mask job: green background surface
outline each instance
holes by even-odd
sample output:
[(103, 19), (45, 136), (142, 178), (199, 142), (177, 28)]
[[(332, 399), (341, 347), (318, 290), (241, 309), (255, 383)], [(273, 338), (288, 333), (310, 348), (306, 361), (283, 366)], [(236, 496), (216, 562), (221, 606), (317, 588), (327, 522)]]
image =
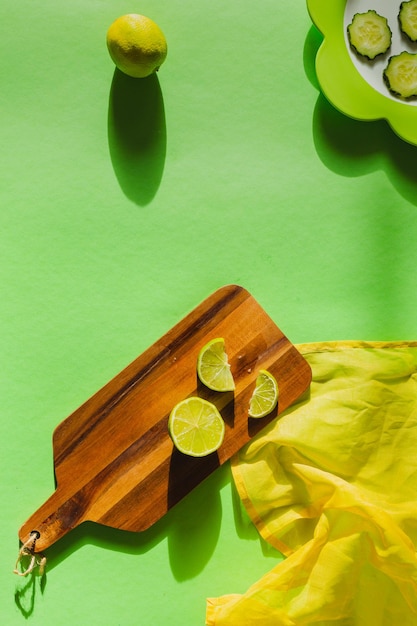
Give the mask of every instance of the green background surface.
[[(12, 573), (18, 549), (17, 529), (54, 490), (51, 438), (56, 425), (213, 291), (224, 284), (237, 283), (248, 289), (293, 343), (341, 339), (416, 339), (417, 192), (416, 149), (395, 136), (385, 122), (359, 122), (341, 115), (321, 96), (314, 70), (314, 58), (322, 37), (311, 25), (303, 0), (245, 2), (154, 0), (134, 4), (119, 0), (18, 2), (5, 0), (0, 5), (1, 53), (1, 317), (1, 524), (0, 613), (2, 625), (64, 625), (68, 624), (197, 626), (204, 624), (206, 597), (243, 592), (280, 561), (280, 555), (261, 541), (239, 503), (227, 463), (150, 530), (137, 535), (85, 524), (50, 549), (46, 578), (20, 579)], [(104, 43), (107, 28), (117, 16), (135, 11), (153, 18), (166, 34), (169, 54), (157, 77), (138, 84), (115, 71)]]

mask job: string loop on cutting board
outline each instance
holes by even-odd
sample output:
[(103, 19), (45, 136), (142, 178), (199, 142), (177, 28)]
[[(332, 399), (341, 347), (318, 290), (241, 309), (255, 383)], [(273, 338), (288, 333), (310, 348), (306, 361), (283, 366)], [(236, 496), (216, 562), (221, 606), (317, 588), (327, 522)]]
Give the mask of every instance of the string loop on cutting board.
[[(26, 576), (39, 566), (39, 572), (42, 577), (46, 564), (46, 558), (42, 553), (35, 554), (35, 548), (36, 542), (40, 535), (38, 531), (31, 531), (30, 535), (26, 542), (24, 542), (20, 549), (16, 563), (14, 573), (20, 576)], [(30, 557), (29, 563), (26, 569), (19, 568), (19, 565), (25, 557)]]

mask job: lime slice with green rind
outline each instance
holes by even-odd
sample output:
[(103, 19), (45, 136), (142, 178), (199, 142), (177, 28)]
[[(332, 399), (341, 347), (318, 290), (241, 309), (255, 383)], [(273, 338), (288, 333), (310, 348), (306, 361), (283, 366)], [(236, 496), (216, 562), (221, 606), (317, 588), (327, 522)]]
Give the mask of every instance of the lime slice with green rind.
[(225, 433), (225, 424), (216, 406), (204, 399), (198, 397), (192, 396), (178, 403), (171, 411), (168, 422), (168, 430), (175, 447), (184, 454), (195, 457), (201, 457), (206, 456), (216, 451), (221, 445), (223, 441)]
[(197, 371), (199, 378), (204, 385), (213, 390), (223, 392), (235, 390), (234, 378), (231, 372), (227, 354), (225, 348), (225, 342), (223, 338), (215, 338), (203, 346), (198, 355), (197, 367)]
[(256, 380), (256, 385), (250, 401), (249, 412), (249, 416), (255, 418), (260, 418), (270, 414), (277, 405), (279, 392), (277, 381), (271, 373), (266, 370), (260, 370), (259, 374)]

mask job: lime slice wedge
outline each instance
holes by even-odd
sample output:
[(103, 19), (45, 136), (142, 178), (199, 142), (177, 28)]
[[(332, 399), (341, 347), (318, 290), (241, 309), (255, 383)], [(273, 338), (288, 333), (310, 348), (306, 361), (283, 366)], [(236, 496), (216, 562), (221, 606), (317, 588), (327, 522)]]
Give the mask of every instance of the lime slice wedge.
[(195, 457), (203, 457), (217, 450), (221, 445), (223, 441), (225, 432), (225, 424), (217, 408), (211, 403), (199, 397), (190, 397), (178, 403), (172, 410), (168, 422), (168, 430), (175, 447), (182, 453)]
[(234, 390), (235, 386), (233, 378), (228, 361), (228, 357), (225, 348), (225, 343), (223, 338), (215, 338), (208, 342), (199, 352), (197, 364), (197, 373), (202, 383), (212, 390), (224, 392)]
[(265, 370), (260, 370), (259, 374), (256, 380), (256, 385), (250, 401), (249, 412), (249, 416), (255, 418), (260, 418), (266, 416), (274, 409), (277, 404), (279, 394), (277, 381), (271, 373)]

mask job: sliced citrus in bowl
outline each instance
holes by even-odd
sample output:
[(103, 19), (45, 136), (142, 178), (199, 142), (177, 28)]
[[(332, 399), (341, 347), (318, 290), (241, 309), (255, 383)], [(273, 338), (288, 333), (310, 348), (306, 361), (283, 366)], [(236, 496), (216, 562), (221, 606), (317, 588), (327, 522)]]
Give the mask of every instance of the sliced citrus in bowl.
[(223, 441), (225, 432), (225, 424), (217, 408), (211, 403), (204, 399), (192, 396), (178, 403), (171, 411), (168, 422), (168, 430), (175, 447), (181, 452), (190, 456), (199, 457), (205, 456), (217, 450), (221, 445)]
[(234, 390), (235, 386), (233, 378), (228, 361), (228, 357), (225, 348), (225, 343), (223, 338), (215, 338), (208, 342), (199, 352), (197, 364), (197, 371), (199, 378), (204, 385), (213, 390), (222, 392)]
[(273, 375), (266, 370), (260, 370), (258, 377), (257, 377), (254, 391), (250, 400), (249, 412), (249, 416), (255, 418), (260, 418), (269, 414), (277, 406), (279, 392), (277, 382)]

